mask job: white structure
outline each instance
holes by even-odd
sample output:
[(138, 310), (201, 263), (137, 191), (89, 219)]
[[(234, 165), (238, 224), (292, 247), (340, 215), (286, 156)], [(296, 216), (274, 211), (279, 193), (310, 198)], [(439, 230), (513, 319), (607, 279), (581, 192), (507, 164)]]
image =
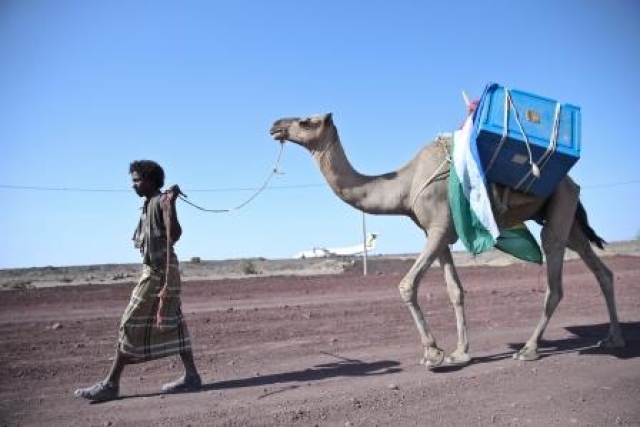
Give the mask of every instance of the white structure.
[(374, 250), (376, 246), (377, 237), (377, 233), (371, 233), (367, 235), (365, 243), (352, 246), (335, 248), (315, 247), (311, 250), (299, 252), (295, 255), (295, 259), (339, 256), (353, 256), (362, 255), (365, 251), (370, 252)]

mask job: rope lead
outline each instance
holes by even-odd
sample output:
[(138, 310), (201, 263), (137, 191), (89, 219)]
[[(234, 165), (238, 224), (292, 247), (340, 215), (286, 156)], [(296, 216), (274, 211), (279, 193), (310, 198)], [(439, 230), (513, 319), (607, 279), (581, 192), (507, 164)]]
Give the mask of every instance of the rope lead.
[(281, 174), (278, 169), (284, 146), (284, 141), (280, 141), (281, 145), (280, 150), (277, 157), (276, 162), (273, 168), (260, 188), (252, 195), (246, 200), (238, 205), (237, 206), (225, 209), (212, 209), (204, 208), (193, 203), (187, 199), (185, 194), (180, 194), (179, 198), (186, 203), (202, 211), (212, 213), (222, 213), (231, 212), (242, 208), (252, 201), (263, 191), (264, 191), (268, 184), (275, 174)]

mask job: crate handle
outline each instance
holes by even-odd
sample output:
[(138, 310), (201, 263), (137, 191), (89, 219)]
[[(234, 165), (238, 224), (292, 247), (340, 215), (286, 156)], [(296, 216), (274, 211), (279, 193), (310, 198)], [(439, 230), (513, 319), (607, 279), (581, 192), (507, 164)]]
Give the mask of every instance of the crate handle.
[[(537, 164), (533, 160), (529, 139), (520, 120), (519, 114), (517, 109), (513, 101), (509, 90), (505, 88), (506, 97), (509, 105), (505, 105), (505, 109), (511, 107), (512, 107), (515, 113), (515, 118), (517, 123), (524, 138), (526, 146), (529, 157), (529, 163), (531, 167), (531, 173), (536, 179), (540, 177), (540, 170)], [(507, 130), (508, 121), (505, 124), (505, 134)], [(519, 182), (518, 186), (521, 184)]]
[[(557, 143), (559, 131), (559, 126), (561, 106), (559, 102), (556, 102), (554, 114), (554, 120), (552, 129), (550, 137), (550, 143), (545, 152), (538, 161), (540, 165), (540, 169), (544, 168), (550, 159), (552, 155), (556, 152), (557, 147)], [(526, 176), (517, 184), (520, 185), (525, 181), (528, 176)], [(528, 191), (533, 183), (533, 181), (531, 181), (526, 189)]]

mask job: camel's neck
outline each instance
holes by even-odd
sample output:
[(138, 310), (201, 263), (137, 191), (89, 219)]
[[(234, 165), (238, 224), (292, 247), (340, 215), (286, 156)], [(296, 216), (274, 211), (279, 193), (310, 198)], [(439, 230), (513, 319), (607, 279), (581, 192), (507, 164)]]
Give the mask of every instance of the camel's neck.
[(400, 173), (395, 172), (374, 176), (363, 175), (355, 170), (347, 158), (336, 130), (335, 135), (327, 139), (318, 151), (312, 153), (329, 185), (337, 196), (347, 203), (356, 208), (367, 213), (378, 214), (404, 214), (402, 209), (403, 201), (407, 196), (409, 185), (402, 185), (403, 178)]

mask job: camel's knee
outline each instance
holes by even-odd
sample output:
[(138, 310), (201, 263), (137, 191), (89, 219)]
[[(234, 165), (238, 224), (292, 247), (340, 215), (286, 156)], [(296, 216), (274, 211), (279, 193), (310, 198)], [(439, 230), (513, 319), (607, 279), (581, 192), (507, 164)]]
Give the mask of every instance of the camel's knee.
[(401, 297), (404, 302), (408, 304), (415, 303), (417, 300), (417, 287), (413, 283), (405, 281), (401, 281), (398, 287)]
[(458, 306), (463, 304), (464, 292), (452, 262), (445, 264), (444, 271), (444, 276), (450, 301), (453, 305)]
[(564, 292), (562, 287), (558, 286), (553, 286), (555, 287), (550, 287), (547, 292), (547, 298), (559, 302), (563, 299), (564, 295)]
[(584, 238), (585, 242), (584, 245), (578, 246), (578, 252), (585, 263), (595, 276), (598, 282), (600, 288), (603, 293), (608, 296), (613, 294), (614, 280), (614, 274), (599, 257), (595, 254), (588, 241)]
[(547, 315), (550, 315), (555, 309), (563, 298), (564, 294), (562, 287), (554, 287), (547, 290), (545, 307), (548, 312)]
[(613, 291), (613, 287), (614, 279), (613, 272), (607, 267), (603, 263), (602, 268), (600, 274), (599, 272), (598, 282), (601, 289), (604, 293), (608, 293)]
[(460, 288), (456, 286), (449, 286), (448, 288), (448, 292), (450, 301), (453, 305), (458, 306), (462, 305), (464, 301), (464, 293), (461, 288)]

